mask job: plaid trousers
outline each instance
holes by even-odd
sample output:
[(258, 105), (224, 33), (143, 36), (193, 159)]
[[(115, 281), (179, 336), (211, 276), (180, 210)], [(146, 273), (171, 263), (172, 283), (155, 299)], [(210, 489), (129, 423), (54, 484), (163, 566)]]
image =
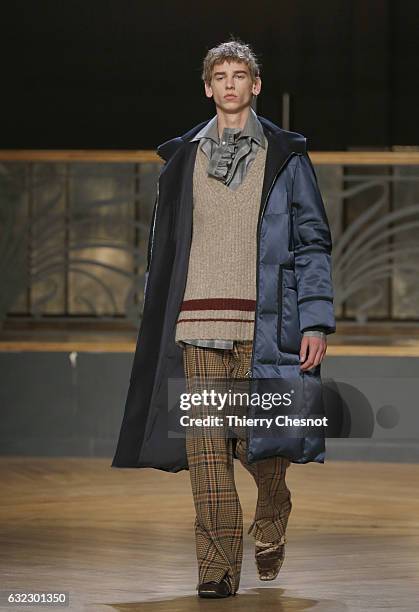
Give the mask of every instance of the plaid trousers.
[[(234, 458), (238, 458), (254, 479), (259, 492), (254, 518), (248, 530), (255, 540), (264, 543), (286, 543), (285, 533), (292, 506), (291, 495), (285, 481), (286, 469), (291, 464), (287, 458), (279, 456), (263, 459), (249, 465), (246, 456), (246, 435), (234, 438), (228, 435), (218, 427), (193, 427), (186, 430), (186, 451), (196, 515), (194, 525), (199, 579), (198, 583), (213, 581), (219, 582), (227, 574), (233, 594), (239, 589), (243, 552), (243, 521), (242, 510), (234, 480)], [(235, 341), (231, 350), (184, 345), (184, 367), (188, 393), (193, 393), (214, 388), (213, 379), (226, 379), (230, 385), (222, 390), (234, 389), (234, 379), (243, 379), (250, 368), (253, 341)], [(199, 410), (192, 408), (192, 416), (205, 416), (210, 412), (200, 405)]]

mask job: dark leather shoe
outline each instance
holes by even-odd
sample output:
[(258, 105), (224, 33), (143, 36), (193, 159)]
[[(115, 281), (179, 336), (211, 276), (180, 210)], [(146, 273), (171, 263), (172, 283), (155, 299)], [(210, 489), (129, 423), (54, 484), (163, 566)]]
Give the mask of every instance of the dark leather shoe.
[(208, 582), (199, 584), (198, 591), (198, 596), (205, 598), (223, 598), (232, 595), (231, 589), (228, 580), (224, 578), (219, 582), (212, 581)]

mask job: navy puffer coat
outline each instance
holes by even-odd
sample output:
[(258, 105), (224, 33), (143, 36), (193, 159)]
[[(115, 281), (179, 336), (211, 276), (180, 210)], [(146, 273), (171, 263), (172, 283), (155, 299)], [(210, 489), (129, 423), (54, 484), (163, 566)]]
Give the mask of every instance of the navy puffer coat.
[[(252, 361), (250, 375), (252, 390), (261, 392), (266, 381), (296, 382), (299, 415), (318, 415), (322, 413), (320, 364), (310, 371), (300, 371), (299, 353), (303, 329), (321, 325), (329, 334), (335, 331), (331, 261), (332, 242), (328, 222), (314, 169), (306, 149), (306, 138), (299, 133), (283, 130), (265, 118), (258, 116), (268, 140), (268, 146), (257, 233), (257, 268), (257, 294)], [(183, 349), (175, 343), (176, 322), (185, 290), (192, 233), (193, 172), (198, 143), (190, 140), (208, 122), (203, 122), (182, 136), (169, 140), (158, 147), (158, 153), (166, 161), (160, 174), (149, 240), (146, 292), (142, 321), (139, 332), (123, 419), (112, 467), (151, 467), (171, 472), (188, 469), (184, 435), (174, 435), (168, 432), (178, 431), (179, 407), (168, 406), (168, 387), (170, 379), (180, 381), (179, 393), (186, 392), (183, 364)], [(286, 456), (294, 463), (325, 462), (325, 441), (323, 433), (308, 436), (261, 435), (256, 428), (248, 427), (247, 451), (249, 463), (274, 455)]]

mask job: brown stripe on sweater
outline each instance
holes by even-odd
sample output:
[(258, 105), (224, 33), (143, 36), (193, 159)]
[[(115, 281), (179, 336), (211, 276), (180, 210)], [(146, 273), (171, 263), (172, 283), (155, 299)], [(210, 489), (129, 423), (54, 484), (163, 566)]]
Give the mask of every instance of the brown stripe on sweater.
[(225, 298), (207, 298), (205, 299), (192, 299), (183, 301), (181, 307), (181, 311), (206, 310), (232, 310), (251, 311), (255, 311), (256, 305), (256, 301), (247, 299)]

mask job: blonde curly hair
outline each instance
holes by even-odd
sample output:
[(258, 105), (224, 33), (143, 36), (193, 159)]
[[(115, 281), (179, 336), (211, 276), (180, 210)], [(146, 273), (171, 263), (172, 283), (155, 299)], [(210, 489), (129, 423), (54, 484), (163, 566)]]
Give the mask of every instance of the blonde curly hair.
[(237, 38), (231, 38), (230, 40), (219, 44), (208, 51), (203, 61), (202, 75), (201, 76), (202, 80), (209, 85), (211, 81), (214, 65), (229, 61), (245, 62), (248, 67), (253, 83), (260, 74), (260, 63), (255, 53), (249, 45)]

